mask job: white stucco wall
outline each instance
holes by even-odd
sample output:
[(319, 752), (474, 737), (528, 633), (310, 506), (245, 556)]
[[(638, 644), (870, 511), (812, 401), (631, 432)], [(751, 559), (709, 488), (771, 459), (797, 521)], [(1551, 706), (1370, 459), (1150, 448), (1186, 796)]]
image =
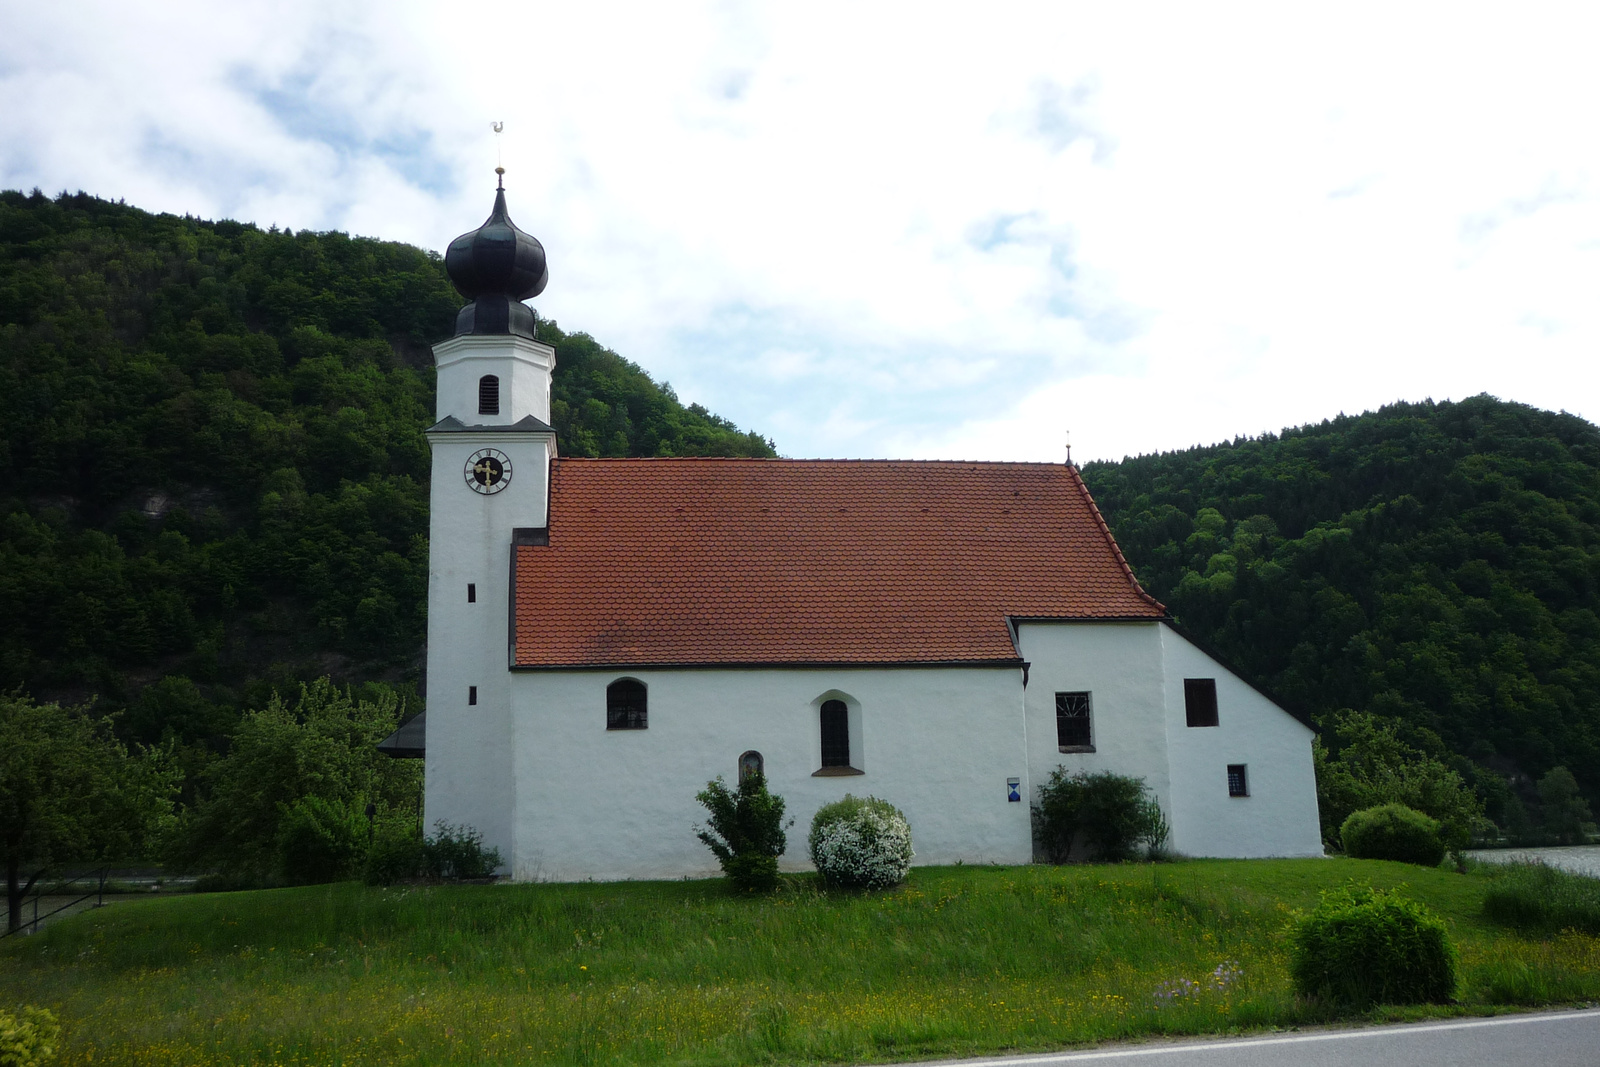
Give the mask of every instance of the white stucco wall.
[[(454, 337), (433, 347), (437, 369), (436, 418), (453, 416), (470, 425), (508, 425), (530, 414), (544, 423), (549, 423), (551, 378), (555, 362), (555, 349), (538, 341), (511, 335), (469, 335)], [(495, 415), (478, 414), (478, 387), (481, 376), (490, 374), (499, 377), (500, 411)]]
[[(554, 448), (553, 434), (497, 430), (430, 433), (432, 453), (426, 693), (428, 714), (425, 765), (425, 820), (430, 833), (437, 820), (474, 827), (507, 857), (511, 854), (515, 786), (508, 654), (511, 538), (513, 529), (547, 525), (549, 460)], [(548, 366), (553, 365), (553, 350), (520, 337), (456, 337), (436, 347), (441, 418), (451, 415), (468, 424), (509, 425), (529, 414), (548, 420)], [(467, 488), (465, 462), (479, 448), (495, 448), (510, 457), (512, 477), (504, 490), (481, 495)], [(500, 417), (477, 415), (477, 378), (482, 373), (502, 373)], [(478, 687), (477, 705), (468, 704), (470, 686)], [(467, 602), (468, 584), (475, 585), (476, 602)], [(508, 391), (507, 378), (520, 384)]]
[[(1031, 664), (1026, 699), (1030, 753), (1030, 774), (1035, 787), (1044, 785), (1055, 768), (1063, 766), (1070, 772), (1110, 771), (1143, 778), (1164, 809), (1170, 810), (1165, 697), (1162, 678), (1160, 624), (1155, 622), (1101, 623), (1019, 623), (1018, 642), (1022, 657)], [(1055, 693), (1084, 691), (1091, 693), (1093, 753), (1064, 753), (1059, 750), (1055, 708)]]
[[(1165, 624), (1160, 629), (1165, 679), (1170, 776), (1172, 847), (1188, 855), (1241, 857), (1316, 856), (1323, 855), (1311, 751), (1312, 731)], [(1193, 728), (1186, 726), (1184, 678), (1215, 678), (1219, 726)], [(1230, 764), (1246, 764), (1249, 797), (1229, 797), (1226, 768)]]
[[(1322, 855), (1311, 755), (1312, 731), (1162, 622), (1051, 622), (1019, 624), (1019, 647), (1031, 666), (1027, 697), (1030, 772), (1035, 785), (1042, 785), (1057, 766), (1084, 772), (1107, 770), (1145, 779), (1172, 823), (1171, 848), (1188, 855), (1226, 857)], [(1055, 719), (1055, 692), (1091, 692), (1094, 753), (1060, 752)], [(1218, 727), (1191, 728), (1186, 725), (1184, 678), (1214, 678), (1220, 711)], [(1246, 764), (1250, 797), (1228, 796), (1227, 765)]]
[[(694, 795), (718, 774), (736, 784), (738, 757), (747, 749), (762, 752), (770, 788), (783, 797), (794, 820), (783, 868), (808, 870), (806, 835), (817, 807), (848, 794), (881, 796), (904, 810), (911, 825), (918, 864), (1028, 862), (1031, 852), (1028, 804), (1007, 802), (1006, 778), (1018, 776), (1028, 797), (1027, 759), (1019, 671), (1014, 669), (739, 670), (520, 672), (511, 677), (515, 751), (514, 873), (518, 878), (563, 880), (708, 876), (719, 872), (714, 858), (693, 834), (706, 815)], [(816, 778), (820, 763), (819, 705), (836, 696), (851, 706), (852, 760), (865, 774)], [(606, 730), (605, 687), (619, 677), (634, 677), (648, 685), (649, 728), (636, 731)], [(430, 758), (434, 736), (430, 704)]]

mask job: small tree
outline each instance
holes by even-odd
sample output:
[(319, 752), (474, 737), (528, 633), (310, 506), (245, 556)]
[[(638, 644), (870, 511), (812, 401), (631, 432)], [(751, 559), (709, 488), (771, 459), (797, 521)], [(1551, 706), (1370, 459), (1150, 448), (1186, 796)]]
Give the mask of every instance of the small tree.
[[(237, 880), (258, 883), (280, 875), (299, 881), (313, 875), (291, 853), (305, 843), (319, 841), (320, 830), (332, 828), (335, 840), (348, 836), (327, 813), (339, 809), (355, 822), (357, 843), (364, 852), (367, 831), (356, 814), (373, 802), (379, 819), (414, 810), (421, 777), (420, 761), (390, 759), (375, 746), (396, 727), (403, 710), (393, 693), (384, 693), (374, 700), (357, 699), (325, 678), (303, 686), (292, 704), (274, 694), (265, 708), (245, 713), (232, 740), (228, 755), (206, 769), (199, 802), (184, 814), (170, 859), (182, 867), (217, 870)], [(334, 863), (339, 878), (353, 873), (358, 857)], [(316, 818), (308, 818), (307, 802), (314, 798), (320, 803)]]
[(696, 796), (709, 813), (706, 827), (697, 831), (697, 836), (713, 852), (733, 886), (741, 891), (766, 892), (776, 887), (778, 874), (777, 858), (785, 851), (787, 842), (784, 823), (785, 801), (769, 792), (763, 775), (758, 772), (743, 777), (736, 791), (728, 789), (720, 776)]
[(35, 703), (31, 698), (15, 693), (0, 696), (0, 854), (6, 873), (9, 931), (21, 928), (23, 899), (41, 875), (59, 862), (133, 856), (147, 849), (168, 823), (180, 776), (161, 749), (143, 749), (135, 757), (113, 736), (111, 719), (89, 715), (88, 709)]
[(1557, 766), (1540, 779), (1537, 785), (1543, 810), (1545, 832), (1562, 844), (1583, 844), (1593, 830), (1591, 809), (1580, 794), (1575, 776), (1564, 766)]
[(1323, 837), (1336, 846), (1343, 822), (1356, 811), (1391, 803), (1401, 804), (1431, 816), (1442, 824), (1441, 835), (1448, 848), (1457, 851), (1466, 847), (1476, 826), (1483, 821), (1483, 804), (1459, 774), (1440, 761), (1403, 742), (1393, 728), (1370, 713), (1345, 710), (1337, 713), (1333, 733), (1338, 746), (1331, 752), (1318, 737), (1312, 744)]
[(1066, 862), (1080, 840), (1095, 858), (1115, 862), (1133, 858), (1140, 843), (1153, 850), (1163, 846), (1169, 834), (1168, 822), (1143, 779), (1106, 772), (1070, 774), (1060, 765), (1040, 789), (1039, 801), (1033, 808), (1035, 834), (1051, 862)]

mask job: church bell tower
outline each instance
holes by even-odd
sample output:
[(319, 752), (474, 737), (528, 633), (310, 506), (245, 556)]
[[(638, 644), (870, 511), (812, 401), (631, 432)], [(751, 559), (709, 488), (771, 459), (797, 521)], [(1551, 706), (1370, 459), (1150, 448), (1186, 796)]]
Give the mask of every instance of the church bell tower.
[(513, 794), (509, 660), (512, 544), (515, 540), (547, 539), (549, 467), (557, 445), (549, 421), (554, 349), (536, 339), (536, 314), (523, 302), (543, 292), (549, 276), (541, 242), (518, 228), (508, 215), (502, 176), (488, 220), (449, 243), (444, 263), (453, 285), (468, 302), (457, 315), (455, 335), (433, 347), (437, 370), (437, 422), (425, 432), (432, 452), (427, 668), (426, 819), (429, 833), (438, 820), (475, 828), (511, 862)]

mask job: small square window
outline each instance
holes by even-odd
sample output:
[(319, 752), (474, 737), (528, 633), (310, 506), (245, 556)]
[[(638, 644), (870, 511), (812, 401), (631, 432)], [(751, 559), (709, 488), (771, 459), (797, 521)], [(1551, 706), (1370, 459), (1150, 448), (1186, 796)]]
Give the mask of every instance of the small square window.
[(1215, 679), (1207, 678), (1186, 678), (1184, 682), (1186, 721), (1188, 727), (1215, 727), (1219, 725), (1218, 708)]
[(477, 705), (477, 686), (469, 686), (468, 705)]
[(1246, 797), (1250, 795), (1248, 790), (1247, 769), (1246, 764), (1227, 765), (1228, 788), (1230, 797)]
[(1056, 718), (1059, 750), (1065, 752), (1094, 752), (1092, 728), (1091, 697), (1090, 692), (1057, 692), (1055, 696)]
[(468, 583), (467, 588), (467, 603), (476, 603), (476, 590), (475, 583)]

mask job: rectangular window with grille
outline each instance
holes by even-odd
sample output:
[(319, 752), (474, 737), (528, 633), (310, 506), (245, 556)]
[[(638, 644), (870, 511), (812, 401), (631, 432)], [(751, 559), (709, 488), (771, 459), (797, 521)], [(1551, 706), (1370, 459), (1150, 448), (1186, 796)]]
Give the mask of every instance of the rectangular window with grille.
[(1215, 727), (1219, 725), (1217, 694), (1215, 678), (1185, 678), (1184, 683), (1186, 714), (1186, 723), (1188, 727)]
[(1059, 747), (1061, 752), (1094, 752), (1091, 707), (1091, 694), (1087, 692), (1057, 692), (1055, 696), (1056, 720)]
[(1249, 797), (1246, 765), (1227, 765), (1228, 788), (1230, 797)]

